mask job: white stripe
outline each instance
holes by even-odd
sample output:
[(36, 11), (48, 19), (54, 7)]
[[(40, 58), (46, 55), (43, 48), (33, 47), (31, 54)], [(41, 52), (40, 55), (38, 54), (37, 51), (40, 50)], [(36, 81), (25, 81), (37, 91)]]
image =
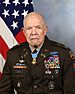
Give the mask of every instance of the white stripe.
[(2, 73), (4, 65), (5, 65), (5, 60), (1, 54), (0, 55), (0, 72)]
[(7, 26), (1, 17), (0, 18), (0, 34), (1, 36), (4, 40), (10, 49), (13, 45), (14, 45), (18, 44), (12, 33)]

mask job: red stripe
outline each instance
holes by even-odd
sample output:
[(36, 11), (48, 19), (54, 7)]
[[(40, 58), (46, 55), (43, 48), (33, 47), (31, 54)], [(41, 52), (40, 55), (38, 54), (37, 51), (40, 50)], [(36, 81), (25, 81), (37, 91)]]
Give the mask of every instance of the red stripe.
[(7, 45), (1, 36), (0, 37), (0, 52), (6, 61), (7, 56), (7, 52), (9, 49)]
[(26, 41), (25, 35), (23, 34), (23, 30), (21, 30), (15, 37), (18, 43), (21, 43)]

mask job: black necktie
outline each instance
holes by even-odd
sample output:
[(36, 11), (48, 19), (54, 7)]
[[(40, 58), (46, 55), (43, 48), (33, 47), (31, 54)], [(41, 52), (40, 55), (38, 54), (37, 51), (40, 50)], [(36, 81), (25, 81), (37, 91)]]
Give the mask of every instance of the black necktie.
[(36, 54), (37, 52), (36, 48), (33, 52), (33, 54)]

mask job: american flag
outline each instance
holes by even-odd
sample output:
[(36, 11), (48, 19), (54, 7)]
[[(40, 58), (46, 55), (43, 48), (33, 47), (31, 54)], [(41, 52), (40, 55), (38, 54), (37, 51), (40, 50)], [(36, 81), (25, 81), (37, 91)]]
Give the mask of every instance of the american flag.
[(23, 18), (30, 12), (34, 11), (33, 7), (33, 3), (32, 0), (0, 0), (0, 78), (2, 73), (2, 72), (5, 62), (5, 61), (7, 57), (7, 51), (13, 46), (19, 43), (21, 43), (25, 41), (26, 41), (25, 37), (22, 31), (23, 25)]

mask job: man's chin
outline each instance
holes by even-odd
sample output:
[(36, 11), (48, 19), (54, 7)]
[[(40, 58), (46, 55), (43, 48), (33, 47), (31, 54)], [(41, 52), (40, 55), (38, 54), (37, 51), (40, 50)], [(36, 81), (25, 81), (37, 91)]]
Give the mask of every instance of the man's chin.
[(36, 43), (31, 43), (32, 46), (36, 46), (34, 45), (38, 46), (40, 44)]
[(33, 47), (34, 45), (38, 46), (38, 44), (31, 44)]
[(36, 45), (40, 42), (34, 40), (30, 42), (32, 43), (30, 44)]

